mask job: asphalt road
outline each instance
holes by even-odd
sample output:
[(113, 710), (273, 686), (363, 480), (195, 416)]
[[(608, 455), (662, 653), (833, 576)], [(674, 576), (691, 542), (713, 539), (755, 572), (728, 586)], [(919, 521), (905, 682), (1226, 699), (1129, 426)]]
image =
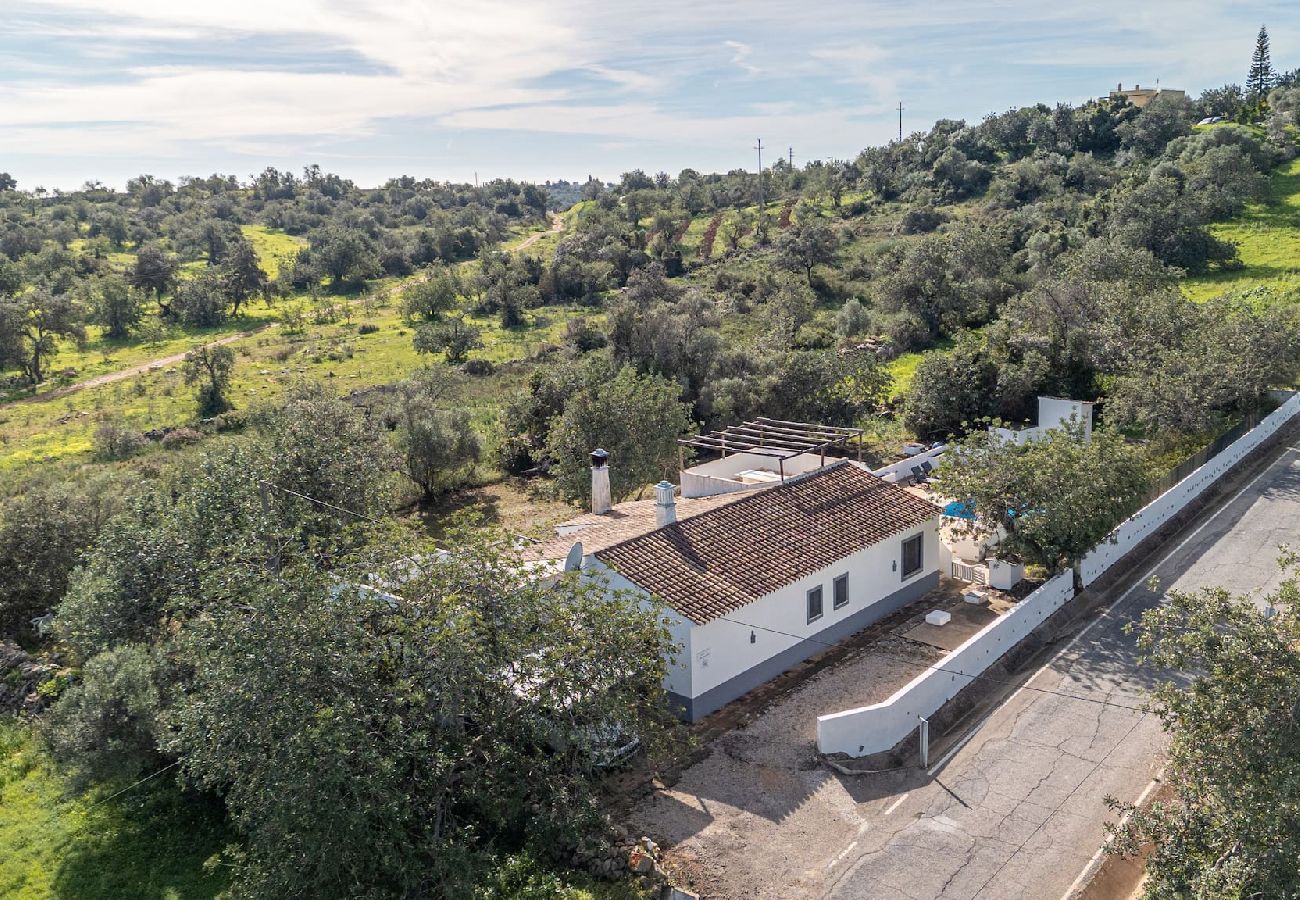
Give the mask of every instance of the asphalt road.
[(823, 896), (843, 900), (898, 898), (962, 900), (966, 898), (1063, 898), (1071, 889), (1104, 842), (1105, 797), (1136, 801), (1159, 769), (1165, 740), (1157, 718), (1137, 710), (1154, 675), (1138, 663), (1135, 639), (1123, 627), (1160, 601), (1145, 585), (1153, 571), (1163, 590), (1223, 586), (1238, 592), (1268, 592), (1281, 580), (1276, 564), (1278, 544), (1300, 542), (1300, 452), (1290, 447), (1264, 471), (1138, 570), (1142, 577), (1122, 598), (987, 718), (966, 743), (932, 765), (931, 776), (878, 791), (857, 808), (863, 820), (859, 833), (830, 866)]

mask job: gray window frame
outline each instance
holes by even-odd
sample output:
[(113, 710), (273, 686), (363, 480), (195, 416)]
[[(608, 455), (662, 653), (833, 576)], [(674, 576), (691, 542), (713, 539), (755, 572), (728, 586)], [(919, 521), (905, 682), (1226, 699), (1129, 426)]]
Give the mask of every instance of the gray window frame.
[[(824, 589), (823, 585), (818, 585), (807, 590), (806, 597), (806, 601), (807, 623), (810, 624), (820, 619), (824, 616)], [(813, 612), (813, 600), (815, 595), (817, 612), (814, 616)]]
[[(925, 568), (924, 555), (924, 532), (907, 538), (902, 541), (900, 559), (901, 579), (906, 580), (922, 572)], [(916, 566), (909, 571), (907, 567), (908, 546), (915, 542), (917, 550)]]
[[(832, 606), (833, 610), (838, 610), (848, 606), (850, 601), (849, 584), (849, 573), (844, 573), (834, 578), (832, 585)], [(843, 597), (842, 602), (839, 596), (839, 589), (842, 584), (843, 588)]]

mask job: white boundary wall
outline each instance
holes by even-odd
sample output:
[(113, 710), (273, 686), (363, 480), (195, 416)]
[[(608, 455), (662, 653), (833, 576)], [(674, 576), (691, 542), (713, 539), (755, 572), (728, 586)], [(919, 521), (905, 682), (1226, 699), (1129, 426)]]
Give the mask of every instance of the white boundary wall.
[(920, 466), (923, 461), (930, 461), (932, 465), (937, 466), (942, 455), (946, 448), (946, 444), (872, 471), (873, 474), (888, 482), (894, 483), (909, 480), (913, 477), (912, 468)]
[[(1068, 570), (1054, 577), (886, 700), (869, 706), (818, 717), (817, 740), (819, 752), (863, 756), (890, 750), (918, 727), (918, 717), (930, 717), (967, 685), (1073, 597), (1073, 575)], [(1299, 392), (1214, 458), (1117, 527), (1106, 540), (1085, 557), (1080, 567), (1084, 585), (1090, 584), (1151, 533), (1160, 528), (1225, 473), (1274, 434), (1300, 411)]]
[(1173, 487), (1114, 529), (1109, 537), (1092, 550), (1082, 561), (1080, 567), (1083, 585), (1088, 586), (1144, 539), (1160, 528), (1246, 456), (1271, 437), (1300, 411), (1300, 393), (1293, 395), (1255, 427)]
[(1047, 582), (1005, 614), (992, 622), (888, 699), (878, 704), (819, 717), (817, 725), (817, 744), (820, 752), (862, 756), (890, 750), (917, 728), (919, 716), (930, 716), (1062, 606), (1072, 596), (1073, 574), (1067, 571)]

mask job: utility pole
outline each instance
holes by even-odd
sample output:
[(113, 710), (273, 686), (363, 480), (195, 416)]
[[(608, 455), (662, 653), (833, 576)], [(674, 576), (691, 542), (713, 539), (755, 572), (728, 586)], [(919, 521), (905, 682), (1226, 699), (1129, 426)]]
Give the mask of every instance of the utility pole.
[(760, 234), (764, 234), (765, 230), (763, 226), (765, 215), (765, 205), (763, 179), (762, 152), (763, 148), (761, 138), (758, 138), (755, 148), (758, 153), (758, 179), (759, 201), (759, 218)]
[(788, 149), (788, 157), (789, 167), (792, 172), (793, 169), (793, 149), (791, 145)]
[(904, 107), (901, 99), (898, 106), (899, 120), (898, 138), (900, 142), (903, 140), (903, 113)]

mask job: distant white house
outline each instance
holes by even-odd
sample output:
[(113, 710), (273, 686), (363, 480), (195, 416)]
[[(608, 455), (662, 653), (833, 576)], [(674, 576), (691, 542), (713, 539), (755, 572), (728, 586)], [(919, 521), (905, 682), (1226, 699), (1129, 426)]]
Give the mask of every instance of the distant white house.
[(1037, 398), (1038, 406), (1037, 425), (1023, 429), (991, 428), (990, 431), (1004, 442), (1019, 444), (1027, 443), (1048, 430), (1063, 428), (1073, 420), (1083, 426), (1084, 442), (1090, 442), (1092, 434), (1093, 420), (1093, 402), (1041, 396)]
[[(798, 473), (780, 472), (777, 478), (744, 475), (753, 459), (699, 475), (746, 485), (738, 489), (679, 499), (672, 484), (661, 482), (655, 500), (618, 504), (559, 525), (556, 538), (529, 552), (537, 560), (568, 560), (587, 574), (607, 580), (611, 590), (631, 590), (667, 606), (673, 639), (682, 649), (664, 685), (682, 718), (693, 721), (747, 693), (808, 657), (923, 596), (937, 585), (940, 577), (939, 508), (895, 484), (884, 481), (856, 462), (815, 457), (820, 464)], [(606, 479), (602, 457), (593, 469), (594, 484)]]

